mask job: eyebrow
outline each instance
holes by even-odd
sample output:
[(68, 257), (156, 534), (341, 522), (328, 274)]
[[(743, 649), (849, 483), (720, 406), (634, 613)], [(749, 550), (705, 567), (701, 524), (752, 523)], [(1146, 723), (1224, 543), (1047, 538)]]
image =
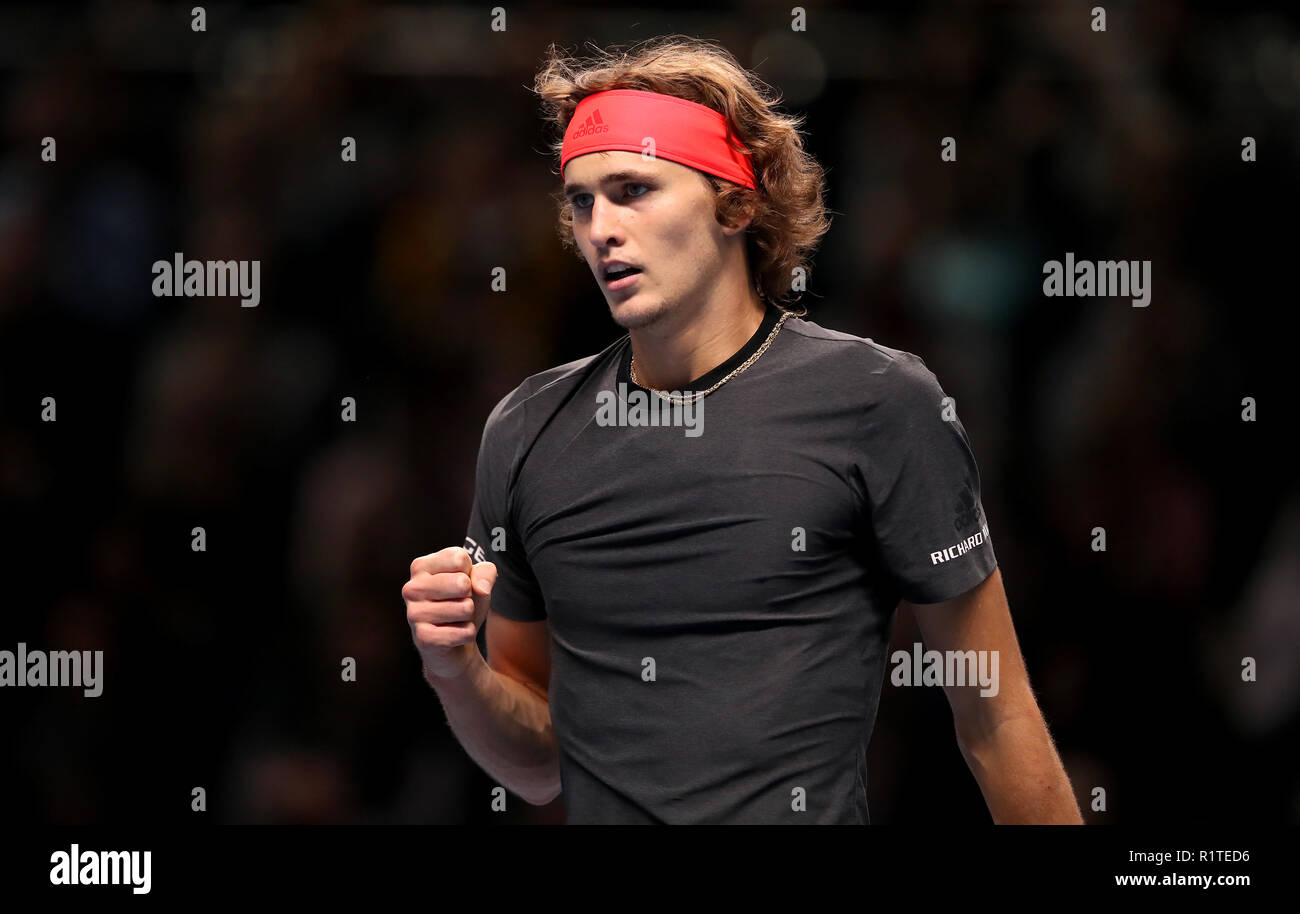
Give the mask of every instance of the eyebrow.
[[(606, 175), (601, 179), (600, 184), (610, 184), (632, 179), (644, 181), (653, 181), (657, 178), (651, 173), (632, 170), (625, 170)], [(566, 183), (563, 196), (567, 197), (586, 188), (584, 184), (576, 183)]]

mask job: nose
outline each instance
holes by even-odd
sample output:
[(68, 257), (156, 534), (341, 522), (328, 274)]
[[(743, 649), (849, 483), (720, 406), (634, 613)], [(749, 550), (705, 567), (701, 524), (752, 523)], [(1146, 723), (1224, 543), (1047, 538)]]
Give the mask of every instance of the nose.
[(621, 242), (621, 230), (618, 217), (618, 207), (603, 197), (597, 195), (592, 204), (589, 225), (590, 239), (593, 245), (604, 246)]

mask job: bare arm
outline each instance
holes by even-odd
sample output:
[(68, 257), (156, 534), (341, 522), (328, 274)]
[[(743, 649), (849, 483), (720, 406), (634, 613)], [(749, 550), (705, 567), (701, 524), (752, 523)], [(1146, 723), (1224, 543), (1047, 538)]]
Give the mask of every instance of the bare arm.
[(475, 647), (461, 675), (449, 678), (433, 677), (426, 671), (425, 678), (438, 694), (452, 730), (468, 753), (491, 777), (530, 803), (541, 805), (553, 800), (560, 792), (557, 749), (547, 701), (521, 683), (493, 670)]
[(999, 686), (995, 695), (981, 696), (979, 685), (944, 686), (953, 712), (958, 745), (981, 790), (995, 824), (1082, 824), (1083, 820), (1066, 773), (1033, 694), (1013, 626), (999, 570), (995, 569), (983, 583), (954, 599), (936, 604), (904, 604), (912, 607), (927, 648), (942, 651), (997, 650)]

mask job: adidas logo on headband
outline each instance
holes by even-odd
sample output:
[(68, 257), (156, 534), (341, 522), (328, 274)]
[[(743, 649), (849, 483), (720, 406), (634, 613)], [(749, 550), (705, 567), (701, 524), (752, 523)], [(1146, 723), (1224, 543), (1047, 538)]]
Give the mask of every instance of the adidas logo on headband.
[(591, 114), (586, 119), (584, 123), (571, 134), (571, 139), (576, 139), (588, 136), (609, 132), (609, 127), (605, 125), (598, 109), (594, 109)]

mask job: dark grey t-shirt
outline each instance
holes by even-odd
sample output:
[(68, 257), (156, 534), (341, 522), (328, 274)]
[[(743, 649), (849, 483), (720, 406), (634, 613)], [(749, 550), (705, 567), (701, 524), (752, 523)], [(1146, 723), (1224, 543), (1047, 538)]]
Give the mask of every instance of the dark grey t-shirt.
[[(978, 470), (965, 431), (935, 377), (919, 357), (792, 316), (754, 364), (701, 400), (695, 412), (659, 413), (655, 425), (631, 423), (657, 414), (636, 409), (638, 397), (655, 398), (629, 380), (630, 341), (626, 335), (600, 353), (532, 376), (498, 403), (484, 426), (466, 546), (475, 560), (498, 565), (491, 609), (508, 619), (549, 621), (552, 659), (549, 699), (569, 823), (867, 823), (866, 754), (886, 670), (888, 643), (898, 601), (933, 603), (955, 597), (983, 581), (997, 566), (981, 504)], [(781, 312), (770, 305), (762, 325), (735, 356), (687, 387), (704, 391), (759, 350)], [(624, 408), (609, 409), (622, 384)]]

